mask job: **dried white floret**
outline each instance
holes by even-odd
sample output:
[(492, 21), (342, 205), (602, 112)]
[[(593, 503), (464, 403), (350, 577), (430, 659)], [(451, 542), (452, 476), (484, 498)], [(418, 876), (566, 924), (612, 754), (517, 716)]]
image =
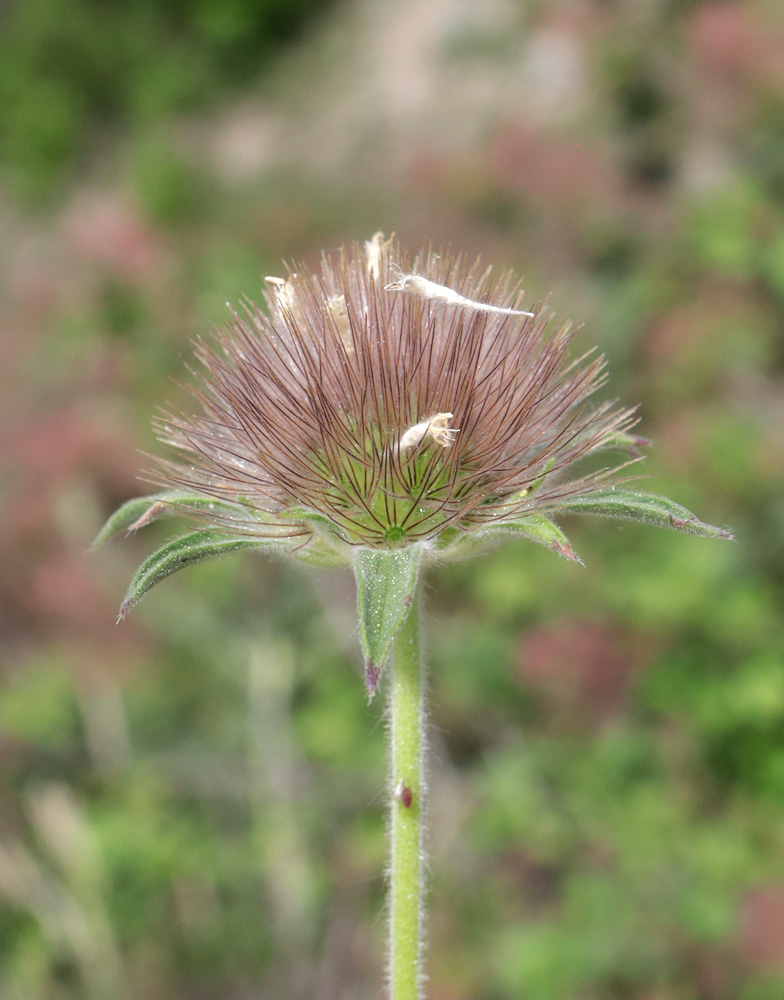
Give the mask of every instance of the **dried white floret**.
[(293, 273), (288, 279), (272, 276), (266, 276), (264, 280), (271, 286), (273, 292), (275, 304), (278, 311), (288, 310), (297, 321), (303, 317), (297, 301), (296, 292), (292, 281), (298, 276)]
[(377, 282), (381, 275), (381, 266), (390, 246), (394, 239), (394, 232), (389, 239), (385, 239), (384, 232), (378, 231), (364, 244), (366, 253), (368, 270)]
[(476, 311), (511, 316), (524, 316), (533, 317), (534, 313), (526, 311), (503, 307), (477, 301), (465, 297), (453, 289), (429, 280), (420, 275), (401, 273), (398, 279), (385, 286), (387, 291), (401, 291), (430, 300), (440, 301), (451, 305), (455, 305)]
[(435, 414), (435, 415), (414, 425), (406, 430), (401, 437), (398, 448), (401, 454), (417, 446), (428, 437), (436, 444), (444, 448), (451, 447), (455, 436), (460, 428), (449, 428), (448, 424), (454, 415), (449, 412)]
[(341, 341), (347, 353), (353, 356), (354, 352), (354, 345), (348, 313), (345, 295), (341, 294), (336, 294), (328, 298), (325, 304), (327, 310), (334, 321)]

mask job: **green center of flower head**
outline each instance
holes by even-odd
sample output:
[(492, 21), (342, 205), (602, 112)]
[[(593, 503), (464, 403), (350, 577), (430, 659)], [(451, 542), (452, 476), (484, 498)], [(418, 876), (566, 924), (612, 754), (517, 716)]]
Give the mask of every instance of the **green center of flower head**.
[(391, 544), (395, 544), (404, 542), (406, 538), (406, 530), (398, 525), (391, 525), (384, 531), (384, 539)]
[[(450, 517), (449, 506), (453, 483), (462, 468), (458, 454), (448, 454), (459, 431), (450, 425), (452, 413), (438, 413), (397, 433), (377, 425), (358, 426), (352, 421), (348, 432), (355, 445), (350, 449), (331, 454), (319, 448), (310, 456), (311, 466), (329, 483), (324, 492), (327, 504), (312, 511), (322, 524), (327, 517), (331, 528), (348, 542), (358, 541), (373, 546), (396, 547), (412, 540), (434, 537)], [(287, 512), (295, 517), (303, 513), (298, 504)]]
[(285, 278), (267, 278), (266, 312), (250, 304), (221, 335), (218, 351), (199, 346), (198, 353), (207, 370), (197, 393), (203, 415), (167, 418), (160, 423), (162, 435), (187, 461), (165, 465), (166, 481), (236, 506), (245, 531), (261, 531), (274, 521), (275, 531), (375, 548), (395, 548), (415, 541), (444, 542), (494, 523), (556, 507), (558, 500), (598, 481), (590, 478), (567, 479), (570, 464), (604, 446), (632, 423), (632, 412), (585, 404), (603, 379), (603, 359), (568, 363), (569, 325), (547, 333), (548, 315), (520, 310), (517, 282), (508, 274), (493, 282), (489, 270), (428, 251), (411, 259), (379, 233), (372, 240), (324, 258), (318, 275), (302, 267)]

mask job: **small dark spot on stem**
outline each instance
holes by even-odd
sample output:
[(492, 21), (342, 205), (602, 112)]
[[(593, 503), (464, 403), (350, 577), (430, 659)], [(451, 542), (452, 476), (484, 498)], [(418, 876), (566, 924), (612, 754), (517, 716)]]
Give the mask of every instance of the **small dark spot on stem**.
[(404, 808), (408, 809), (411, 807), (413, 799), (413, 792), (402, 780), (398, 785), (395, 791), (395, 796)]

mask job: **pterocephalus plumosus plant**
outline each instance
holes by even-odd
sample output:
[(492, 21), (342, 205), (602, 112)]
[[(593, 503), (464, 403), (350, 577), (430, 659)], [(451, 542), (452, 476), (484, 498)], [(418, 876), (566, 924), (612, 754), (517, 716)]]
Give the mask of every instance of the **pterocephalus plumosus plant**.
[[(204, 369), (191, 389), (197, 405), (195, 415), (162, 414), (156, 432), (171, 456), (158, 462), (150, 477), (163, 491), (127, 502), (106, 524), (97, 542), (123, 529), (133, 531), (165, 514), (188, 515), (195, 528), (164, 545), (140, 566), (121, 605), (120, 618), (157, 582), (186, 565), (240, 550), (277, 551), (311, 564), (351, 566), (355, 575), (366, 690), (372, 698), (389, 658), (391, 773), (388, 785), (391, 819), (389, 989), (392, 1000), (414, 1000), (422, 995), (422, 852), (424, 711), (419, 639), (420, 572), (431, 561), (465, 557), (506, 536), (523, 536), (571, 560), (580, 561), (554, 519), (562, 512), (575, 512), (644, 521), (707, 537), (730, 538), (730, 532), (706, 524), (672, 501), (631, 488), (631, 464), (646, 441), (632, 433), (635, 412), (593, 399), (606, 380), (603, 359), (590, 352), (571, 358), (572, 326), (553, 326), (553, 316), (542, 302), (523, 310), (518, 280), (448, 255), (422, 251), (413, 259), (380, 232), (367, 242), (324, 256), (318, 273), (299, 267), (266, 281), (265, 310), (248, 301), (211, 346), (199, 343), (195, 352)], [(599, 471), (578, 472), (579, 461), (601, 451), (611, 458)]]

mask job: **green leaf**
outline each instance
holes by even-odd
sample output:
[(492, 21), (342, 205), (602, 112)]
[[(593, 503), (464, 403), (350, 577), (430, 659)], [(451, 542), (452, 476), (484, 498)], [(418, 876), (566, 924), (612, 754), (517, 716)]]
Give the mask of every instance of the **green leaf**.
[(559, 555), (582, 564), (582, 560), (577, 556), (564, 532), (552, 521), (540, 514), (532, 514), (513, 520), (503, 520), (482, 528), (458, 536), (443, 548), (438, 550), (438, 554), (449, 559), (458, 559), (474, 554), (479, 549), (487, 544), (499, 541), (506, 537), (517, 535), (544, 546)]
[(147, 558), (136, 572), (130, 584), (120, 609), (118, 622), (124, 619), (130, 609), (156, 584), (169, 575), (183, 568), (205, 560), (247, 549), (268, 550), (274, 546), (269, 542), (263, 542), (256, 538), (231, 536), (219, 532), (202, 530), (189, 533), (167, 543)]
[(167, 491), (132, 499), (121, 506), (107, 521), (92, 543), (92, 548), (96, 548), (115, 535), (124, 530), (128, 532), (135, 531), (160, 517), (176, 515), (185, 510), (201, 512), (209, 512), (218, 508), (237, 514), (239, 510), (233, 505), (199, 495), (175, 491)]
[(515, 521), (503, 522), (495, 526), (493, 530), (508, 534), (519, 535), (548, 548), (552, 551), (572, 561), (583, 563), (576, 554), (564, 532), (552, 521), (540, 514), (532, 514)]
[(345, 566), (353, 560), (354, 548), (346, 543), (334, 521), (317, 511), (302, 506), (288, 507), (279, 515), (284, 520), (302, 524), (311, 530), (312, 536), (308, 544), (297, 548), (295, 555), (298, 560), (311, 565), (322, 567), (330, 567)]
[(286, 508), (281, 514), (281, 518), (289, 521), (300, 522), (307, 525), (316, 532), (322, 535), (336, 537), (342, 539), (339, 529), (335, 522), (325, 515), (305, 507), (298, 506)]
[(360, 638), (365, 661), (365, 680), (368, 696), (373, 697), (396, 635), (409, 614), (415, 596), (421, 553), (421, 545), (412, 544), (396, 550), (357, 548), (354, 557), (354, 570), (356, 580)]
[(148, 523), (167, 511), (162, 501), (171, 494), (163, 492), (156, 494), (134, 498), (124, 504), (110, 516), (93, 541), (91, 547), (96, 548), (115, 535), (124, 530), (132, 530), (137, 522), (144, 518), (144, 523)]
[(563, 499), (556, 501), (558, 510), (634, 520), (657, 525), (704, 537), (732, 539), (734, 535), (728, 530), (704, 523), (688, 510), (666, 498), (650, 494), (615, 488)]

